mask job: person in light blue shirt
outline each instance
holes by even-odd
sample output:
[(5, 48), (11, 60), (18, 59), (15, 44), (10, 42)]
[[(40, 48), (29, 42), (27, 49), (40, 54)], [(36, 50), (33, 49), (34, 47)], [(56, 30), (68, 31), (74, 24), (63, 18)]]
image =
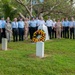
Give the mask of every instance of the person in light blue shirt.
[(63, 17), (61, 22), (63, 27), (65, 26), (65, 21)]
[(18, 25), (17, 18), (14, 18), (14, 21), (12, 22), (12, 26), (13, 38), (13, 42), (18, 41)]
[(35, 20), (36, 22), (36, 30), (38, 30), (39, 23), (40, 21), (38, 17), (37, 16)]
[(74, 19), (75, 18), (71, 17), (70, 26), (69, 25), (70, 31), (70, 39), (73, 39), (71, 38), (75, 39), (74, 31), (75, 23)]
[(52, 32), (53, 22), (50, 18), (50, 17), (49, 15), (47, 22), (46, 20), (46, 24), (48, 31), (50, 39), (52, 39)]
[(6, 22), (5, 20), (1, 20), (2, 24), (2, 28), (5, 28)]
[(12, 22), (12, 30), (13, 28), (17, 29), (18, 27), (18, 22), (14, 22), (16, 21)]
[(33, 20), (30, 21), (29, 26), (35, 28), (37, 23), (34, 19), (33, 17)]
[(24, 39), (24, 26), (25, 24), (22, 18), (21, 17), (19, 22), (18, 22), (19, 34), (19, 41), (23, 41)]
[(70, 22), (67, 20), (64, 22), (64, 26), (66, 27), (69, 27)]
[(30, 39), (32, 39), (33, 35), (33, 34), (36, 30), (37, 22), (36, 22), (34, 17), (32, 17), (30, 22), (29, 25), (29, 29), (30, 35)]
[(19, 22), (18, 23), (18, 28), (24, 28), (24, 22), (22, 18), (21, 18)]
[(4, 17), (1, 18), (1, 19), (2, 31), (2, 38), (6, 38), (5, 28), (6, 22), (4, 19)]
[(53, 19), (53, 23), (52, 30), (52, 38), (56, 38), (56, 26), (55, 28), (56, 23), (57, 23), (55, 19)]
[(43, 18), (44, 17), (39, 17), (38, 26), (38, 27), (42, 25), (45, 25), (46, 24)]
[(65, 31), (65, 38), (69, 38), (69, 27), (70, 21), (69, 23), (68, 18), (66, 18), (64, 23)]
[(0, 19), (0, 29), (2, 29), (2, 23)]
[(0, 22), (0, 44), (2, 41), (2, 28), (1, 19)]

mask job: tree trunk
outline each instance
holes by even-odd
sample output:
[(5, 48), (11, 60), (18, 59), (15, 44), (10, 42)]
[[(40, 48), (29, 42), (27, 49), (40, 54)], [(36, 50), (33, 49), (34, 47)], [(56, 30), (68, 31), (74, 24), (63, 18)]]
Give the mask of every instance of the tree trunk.
[(19, 14), (24, 20), (25, 18), (23, 14), (19, 12)]

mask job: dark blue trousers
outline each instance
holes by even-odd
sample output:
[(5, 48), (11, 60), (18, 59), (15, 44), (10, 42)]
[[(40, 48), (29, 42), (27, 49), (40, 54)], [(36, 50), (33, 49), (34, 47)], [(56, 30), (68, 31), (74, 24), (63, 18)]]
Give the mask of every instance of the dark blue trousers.
[(24, 39), (24, 28), (19, 28), (19, 41), (23, 41)]
[(1, 28), (0, 31), (0, 44), (2, 41), (2, 37)]
[(12, 29), (13, 35), (13, 39), (14, 43), (16, 41), (18, 41), (18, 28), (14, 28)]
[(50, 39), (52, 39), (52, 27), (47, 27), (48, 29), (48, 31)]
[(6, 38), (5, 28), (2, 28), (2, 35), (1, 33), (2, 37), (2, 38)]
[(30, 37), (31, 40), (33, 37), (34, 32), (37, 30), (36, 27), (29, 27)]
[(65, 27), (65, 38), (69, 38), (69, 27)]
[(70, 39), (72, 39), (73, 38), (74, 40), (74, 28), (70, 28)]

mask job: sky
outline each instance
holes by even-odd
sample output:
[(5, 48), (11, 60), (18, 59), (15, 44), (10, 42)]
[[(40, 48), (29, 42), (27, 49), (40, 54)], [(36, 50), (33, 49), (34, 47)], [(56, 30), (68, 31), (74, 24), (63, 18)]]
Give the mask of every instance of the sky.
[(40, 0), (40, 2), (43, 2), (45, 0)]
[[(74, 1), (75, 3), (75, 0), (73, 0)], [(75, 4), (74, 5), (75, 7)]]
[[(33, 4), (36, 4), (36, 1), (38, 0), (33, 0)], [(44, 2), (44, 0), (40, 0), (40, 2)]]

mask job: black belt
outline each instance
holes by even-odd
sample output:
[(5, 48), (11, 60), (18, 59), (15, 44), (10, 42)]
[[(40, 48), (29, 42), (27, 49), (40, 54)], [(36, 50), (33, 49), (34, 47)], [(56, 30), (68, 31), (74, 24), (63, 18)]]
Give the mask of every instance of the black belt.
[(19, 29), (17, 28), (12, 28), (15, 29)]
[(37, 27), (33, 27), (31, 28), (35, 28)]
[(51, 26), (46, 26), (49, 27), (53, 27)]

